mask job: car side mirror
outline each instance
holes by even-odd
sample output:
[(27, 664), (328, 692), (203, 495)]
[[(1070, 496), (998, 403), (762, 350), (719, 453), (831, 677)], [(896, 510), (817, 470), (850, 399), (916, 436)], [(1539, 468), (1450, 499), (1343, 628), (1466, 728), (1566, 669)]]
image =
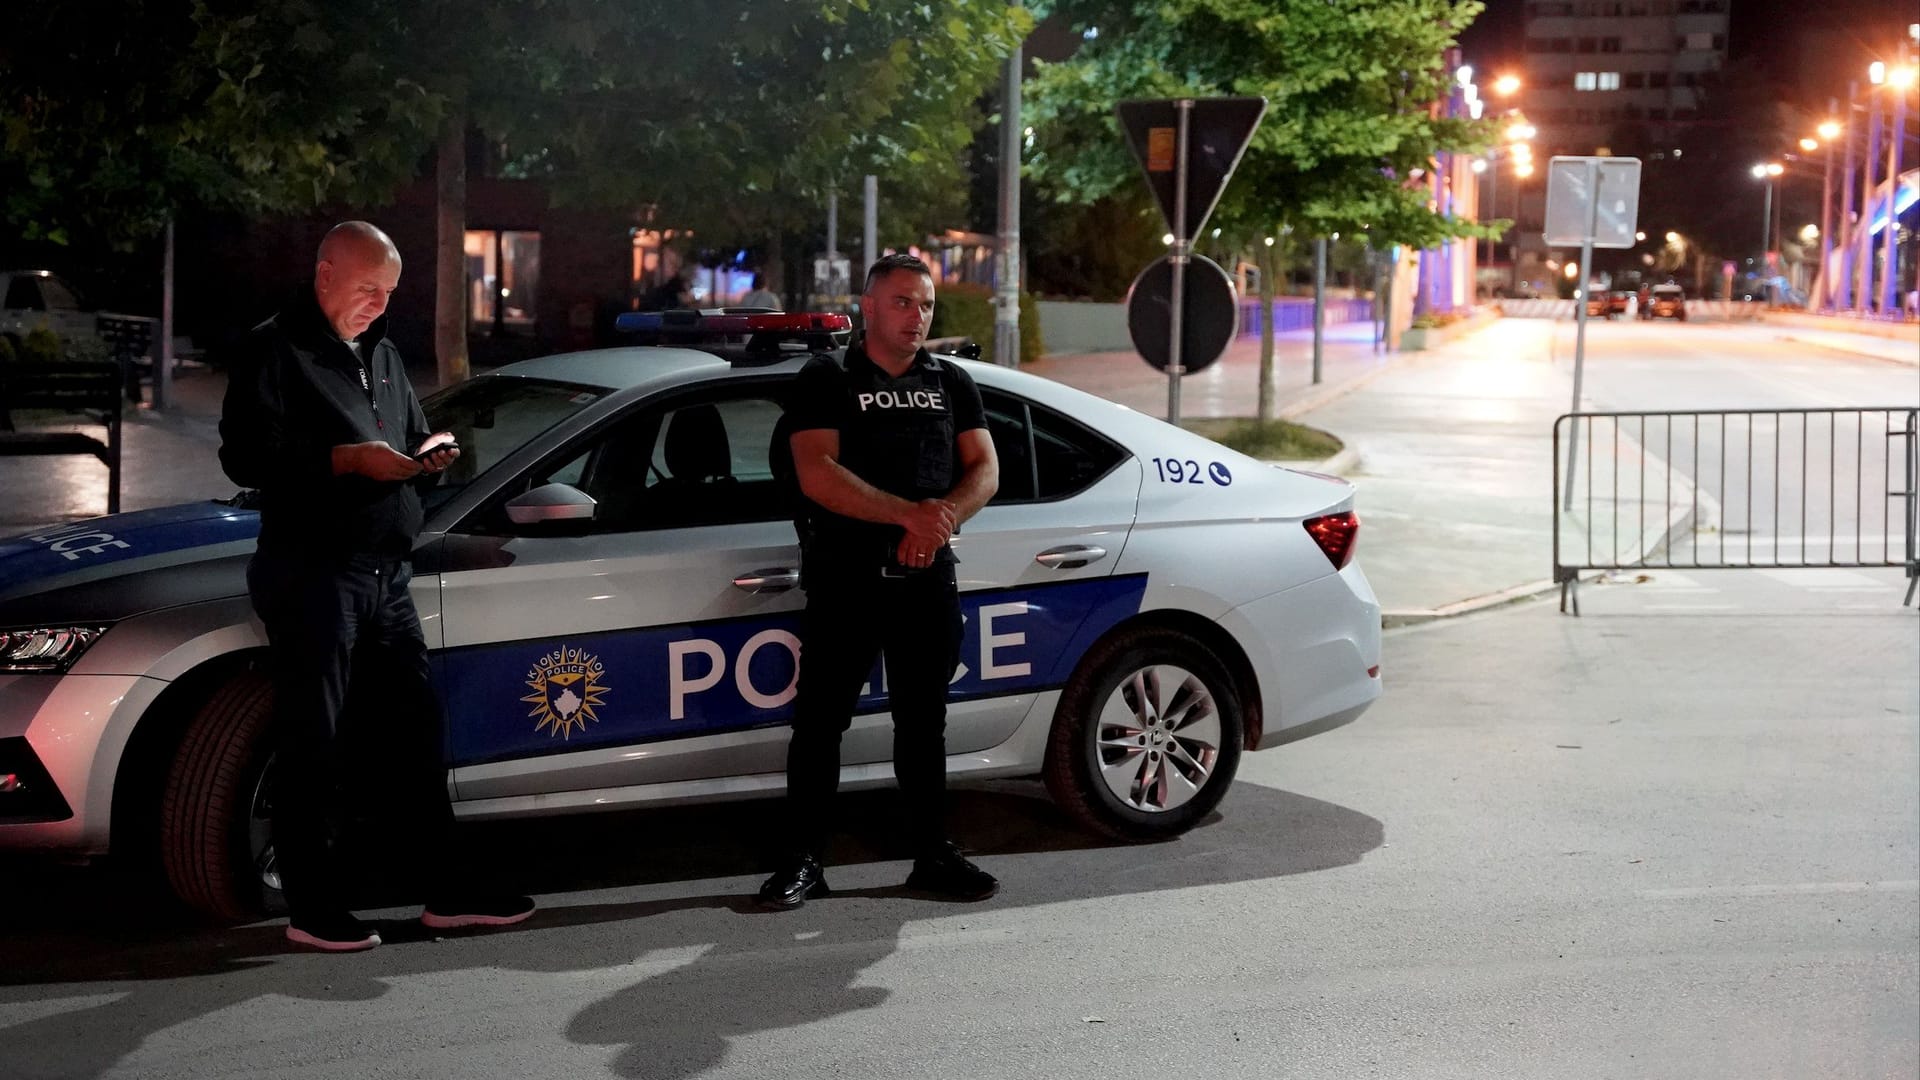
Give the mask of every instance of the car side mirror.
[(505, 505), (508, 518), (515, 525), (543, 532), (561, 532), (584, 531), (590, 526), (597, 512), (597, 502), (589, 495), (570, 485), (562, 483), (550, 483), (529, 490), (509, 500)]

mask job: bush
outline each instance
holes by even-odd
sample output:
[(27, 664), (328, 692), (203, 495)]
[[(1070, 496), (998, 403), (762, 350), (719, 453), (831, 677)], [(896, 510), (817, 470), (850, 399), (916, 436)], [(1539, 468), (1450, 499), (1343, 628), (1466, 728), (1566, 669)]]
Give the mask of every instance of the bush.
[(45, 327), (36, 327), (29, 331), (22, 343), (20, 351), (20, 359), (31, 362), (51, 362), (60, 360), (63, 356), (61, 341), (57, 334)]
[(1324, 431), (1284, 420), (1262, 422), (1256, 419), (1198, 419), (1183, 424), (1187, 429), (1249, 456), (1265, 460), (1312, 461), (1322, 460), (1340, 452), (1344, 444), (1336, 437)]
[[(939, 288), (930, 337), (967, 337), (982, 345), (982, 359), (994, 361), (995, 326), (992, 290), (986, 286), (969, 283), (950, 283)], [(1039, 359), (1044, 350), (1036, 304), (1032, 295), (1023, 291), (1019, 296), (1021, 361), (1028, 362)]]

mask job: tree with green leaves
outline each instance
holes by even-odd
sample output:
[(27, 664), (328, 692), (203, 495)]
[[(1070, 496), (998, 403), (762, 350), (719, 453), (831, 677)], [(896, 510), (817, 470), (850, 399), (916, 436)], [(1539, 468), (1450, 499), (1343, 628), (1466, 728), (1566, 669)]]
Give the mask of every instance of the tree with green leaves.
[[(1091, 33), (1073, 59), (1040, 67), (1028, 90), (1028, 116), (1037, 136), (1028, 171), (1045, 197), (1077, 204), (1093, 203), (1141, 180), (1113, 113), (1114, 103), (1128, 99), (1262, 95), (1270, 105), (1211, 221), (1231, 247), (1252, 251), (1262, 267), (1263, 297), (1270, 305), (1276, 260), (1264, 239), (1286, 230), (1303, 238), (1343, 233), (1378, 247), (1426, 248), (1456, 237), (1491, 235), (1490, 227), (1435, 212), (1427, 180), (1441, 153), (1482, 150), (1498, 137), (1492, 122), (1449, 117), (1439, 106), (1451, 91), (1445, 56), (1482, 5), (1475, 0), (1171, 0), (1118, 10), (1095, 0), (1054, 0), (1041, 9)], [(1270, 322), (1263, 335), (1259, 416), (1270, 418), (1273, 338)]]
[(89, 4), (41, 5), (0, 55), (6, 138), (0, 164), (6, 222), (26, 235), (63, 243), (82, 233), (134, 243), (183, 206), (267, 213), (386, 202), (432, 160), (439, 189), (437, 350), (443, 382), (465, 377), (464, 192), (467, 136), (477, 131), (513, 176), (545, 180), (558, 201), (650, 210), (654, 223), (697, 234), (705, 245), (757, 246), (820, 218), (826, 195), (878, 172), (899, 204), (935, 206), (962, 191), (961, 156), (978, 117), (978, 94), (1031, 23), (1025, 13), (990, 0), (716, 0), (691, 19), (684, 7), (655, 0), (609, 5), (593, 0), (151, 0), (105, 14)]

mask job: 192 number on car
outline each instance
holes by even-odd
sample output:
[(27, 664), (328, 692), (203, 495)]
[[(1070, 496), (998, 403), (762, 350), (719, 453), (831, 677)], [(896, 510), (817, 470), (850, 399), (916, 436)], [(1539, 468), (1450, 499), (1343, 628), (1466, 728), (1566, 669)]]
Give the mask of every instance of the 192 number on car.
[(1160, 482), (1179, 484), (1183, 483), (1199, 485), (1204, 484), (1204, 473), (1198, 462), (1192, 459), (1156, 458), (1152, 459), (1158, 473)]

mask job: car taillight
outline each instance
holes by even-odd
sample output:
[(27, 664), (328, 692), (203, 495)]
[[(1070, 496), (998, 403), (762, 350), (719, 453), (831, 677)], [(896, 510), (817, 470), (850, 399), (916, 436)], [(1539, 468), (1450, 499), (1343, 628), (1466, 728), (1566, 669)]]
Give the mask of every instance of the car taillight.
[(1351, 560), (1360, 522), (1356, 514), (1350, 511), (1307, 519), (1303, 524), (1315, 542), (1327, 556), (1336, 570), (1343, 568)]

